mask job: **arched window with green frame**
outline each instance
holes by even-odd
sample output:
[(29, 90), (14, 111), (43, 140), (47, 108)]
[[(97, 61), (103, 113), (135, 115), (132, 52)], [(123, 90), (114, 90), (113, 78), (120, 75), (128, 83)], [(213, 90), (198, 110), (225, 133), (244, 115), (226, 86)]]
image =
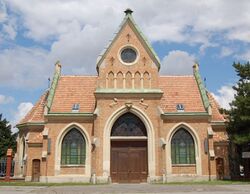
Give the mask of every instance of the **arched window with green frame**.
[(195, 148), (194, 141), (192, 136), (186, 129), (182, 128), (180, 128), (180, 129), (176, 131), (172, 138), (171, 143), (171, 152), (172, 164), (195, 164)]
[(79, 130), (75, 128), (72, 128), (64, 137), (62, 142), (61, 149), (61, 165), (83, 165), (85, 164), (86, 154), (86, 142), (83, 136)]

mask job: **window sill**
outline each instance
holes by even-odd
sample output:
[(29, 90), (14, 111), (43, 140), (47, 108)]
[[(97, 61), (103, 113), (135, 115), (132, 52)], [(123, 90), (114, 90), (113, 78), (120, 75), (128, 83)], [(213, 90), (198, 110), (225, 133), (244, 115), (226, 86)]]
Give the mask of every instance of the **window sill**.
[(80, 167), (85, 167), (85, 165), (78, 165), (74, 164), (76, 165), (72, 164), (70, 165), (61, 165), (61, 168), (67, 168)]
[(194, 167), (197, 165), (195, 164), (172, 164), (172, 167)]

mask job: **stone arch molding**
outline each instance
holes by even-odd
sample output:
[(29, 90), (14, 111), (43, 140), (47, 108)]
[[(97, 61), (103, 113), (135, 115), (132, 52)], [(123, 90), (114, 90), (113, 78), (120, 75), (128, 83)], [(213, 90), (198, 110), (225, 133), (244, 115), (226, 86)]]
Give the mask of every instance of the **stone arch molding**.
[(172, 174), (172, 169), (171, 150), (171, 142), (172, 138), (176, 131), (177, 131), (181, 128), (183, 128), (188, 131), (191, 135), (194, 141), (195, 145), (195, 150), (196, 168), (196, 174), (198, 175), (202, 175), (201, 156), (201, 144), (200, 139), (197, 133), (193, 127), (186, 123), (182, 122), (173, 126), (170, 130), (167, 136), (166, 141), (167, 139), (166, 157), (167, 161), (166, 162), (166, 168), (167, 172), (165, 172), (169, 175)]
[(140, 118), (146, 127), (148, 140), (147, 142), (148, 148), (148, 176), (153, 179), (156, 176), (155, 171), (155, 163), (156, 165), (155, 158), (155, 137), (153, 125), (149, 118), (147, 116), (142, 110), (137, 107), (133, 105), (132, 107), (128, 108), (128, 107), (124, 105), (118, 109), (114, 112), (112, 114), (108, 119), (106, 123), (104, 128), (103, 145), (103, 178), (107, 179), (110, 175), (110, 159), (111, 139), (110, 139), (112, 127), (116, 120), (126, 112), (130, 112), (134, 114)]
[(86, 152), (85, 171), (85, 176), (91, 177), (91, 166), (90, 168), (91, 160), (91, 155), (90, 157), (91, 151), (91, 140), (85, 128), (81, 125), (77, 123), (71, 123), (69, 124), (63, 128), (57, 137), (55, 147), (55, 175), (60, 175), (61, 157), (61, 147), (62, 141), (65, 135), (73, 128), (75, 128), (80, 131), (84, 138), (85, 138), (86, 144)]

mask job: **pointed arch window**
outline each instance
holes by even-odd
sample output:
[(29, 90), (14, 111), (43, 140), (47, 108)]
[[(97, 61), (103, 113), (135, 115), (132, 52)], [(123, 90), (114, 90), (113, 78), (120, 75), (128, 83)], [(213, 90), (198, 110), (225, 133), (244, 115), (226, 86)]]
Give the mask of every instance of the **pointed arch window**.
[(86, 142), (83, 136), (80, 131), (75, 128), (73, 128), (64, 136), (61, 147), (61, 164), (64, 165), (83, 165), (85, 164), (86, 154)]
[(181, 127), (173, 136), (171, 142), (171, 152), (172, 164), (195, 164), (195, 149), (193, 137), (191, 135), (188, 131), (182, 128)]
[(134, 88), (141, 88), (141, 76), (139, 72), (136, 72), (134, 78)]
[(123, 114), (122, 116), (117, 119), (112, 128), (111, 135), (112, 136), (147, 136), (147, 133), (146, 128), (144, 124), (141, 120), (140, 118), (133, 114), (128, 112), (128, 113)]
[(111, 70), (111, 72), (109, 72), (108, 77), (108, 88), (114, 88), (114, 74)]
[(117, 75), (117, 88), (123, 88), (123, 73), (122, 72), (118, 72)]
[(128, 71), (126, 74), (126, 88), (132, 88), (132, 76), (131, 72)]
[(144, 72), (143, 77), (143, 87), (146, 88), (150, 88), (150, 76), (148, 72)]

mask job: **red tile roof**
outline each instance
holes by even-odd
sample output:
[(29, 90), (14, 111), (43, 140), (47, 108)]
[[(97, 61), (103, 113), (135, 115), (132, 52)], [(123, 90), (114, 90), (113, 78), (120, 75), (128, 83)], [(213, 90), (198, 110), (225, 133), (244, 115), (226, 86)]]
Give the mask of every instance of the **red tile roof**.
[(48, 94), (48, 91), (46, 91), (40, 98), (37, 102), (27, 114), (18, 124), (21, 124), (29, 122), (43, 122), (44, 120), (44, 107), (45, 107)]
[[(94, 92), (96, 88), (97, 76), (61, 76), (59, 80), (56, 88), (52, 104), (50, 111), (52, 113), (57, 113), (72, 112), (72, 104), (78, 103), (80, 106), (79, 112), (93, 112), (95, 108), (96, 102)], [(177, 112), (176, 107), (177, 104), (183, 104), (186, 112), (205, 112), (205, 110), (198, 86), (194, 76), (159, 76), (159, 85), (160, 89), (164, 92), (160, 105), (164, 112)], [(40, 122), (44, 121), (44, 108), (47, 100), (48, 92), (44, 93), (39, 100), (32, 109), (19, 124), (30, 122)], [(211, 104), (212, 108), (212, 121), (224, 121), (223, 116), (219, 113), (218, 109), (219, 107), (212, 95), (208, 93), (209, 100)]]
[(164, 92), (163, 97), (161, 101), (161, 108), (162, 108), (164, 112), (177, 112), (176, 107), (177, 104), (183, 104), (185, 109), (185, 112), (205, 112), (205, 111), (200, 93), (197, 83), (194, 76), (161, 76), (159, 80), (160, 85), (160, 89)]
[(55, 93), (50, 111), (51, 112), (72, 112), (72, 105), (78, 103), (80, 106), (79, 112), (93, 112), (95, 107), (95, 99), (94, 92), (96, 88), (96, 86), (97, 76), (61, 76), (58, 82), (57, 89), (56, 87)]
[(216, 101), (212, 95), (213, 94), (208, 93), (208, 97), (212, 108), (212, 121), (225, 121), (224, 117), (219, 111), (220, 107), (218, 103)]

